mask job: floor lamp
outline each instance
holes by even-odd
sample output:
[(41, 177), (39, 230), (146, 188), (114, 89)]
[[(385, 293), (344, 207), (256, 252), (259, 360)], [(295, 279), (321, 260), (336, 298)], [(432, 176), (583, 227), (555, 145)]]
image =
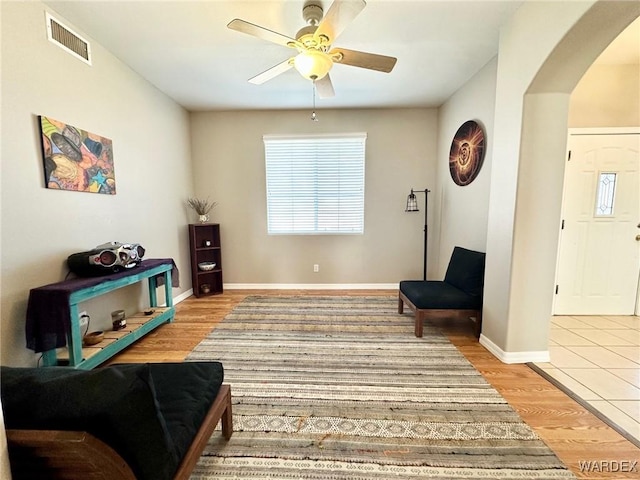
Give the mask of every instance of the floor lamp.
[(414, 191), (412, 188), (410, 193), (407, 198), (407, 202), (405, 212), (418, 212), (419, 210), (416, 197), (415, 192), (424, 193), (425, 195), (425, 210), (424, 233), (424, 245), (423, 264), (424, 262), (423, 271), (423, 280), (427, 280), (427, 255), (428, 233), (427, 215), (428, 213), (428, 193), (431, 192), (427, 189)]

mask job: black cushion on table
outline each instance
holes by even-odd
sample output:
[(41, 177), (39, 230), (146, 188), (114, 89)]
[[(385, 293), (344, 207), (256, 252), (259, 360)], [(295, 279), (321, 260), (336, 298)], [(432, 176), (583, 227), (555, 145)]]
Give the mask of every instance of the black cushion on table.
[(472, 295), (481, 297), (483, 293), (483, 289), (485, 265), (485, 253), (470, 250), (456, 246), (452, 254), (445, 276), (444, 281), (453, 286)]
[(178, 457), (183, 458), (201, 425), (203, 420), (216, 397), (222, 384), (224, 376), (222, 363), (217, 362), (187, 362), (183, 363), (161, 363), (149, 365), (161, 414), (164, 419)]
[(0, 388), (6, 428), (87, 431), (114, 448), (130, 466), (137, 478), (153, 480), (170, 479), (177, 469), (180, 459), (159, 408), (150, 366), (146, 364), (123, 364), (90, 371), (75, 370), (67, 367), (25, 368), (0, 367)]
[(482, 297), (471, 295), (445, 282), (439, 281), (415, 281), (409, 280), (400, 282), (400, 290), (413, 304), (417, 309), (477, 309), (481, 308), (482, 302)]

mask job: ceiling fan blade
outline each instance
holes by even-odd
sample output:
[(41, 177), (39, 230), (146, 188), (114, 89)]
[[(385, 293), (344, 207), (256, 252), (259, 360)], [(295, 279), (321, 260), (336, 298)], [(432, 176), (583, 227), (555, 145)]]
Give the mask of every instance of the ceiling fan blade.
[(253, 36), (287, 47), (295, 48), (300, 44), (296, 40), (285, 35), (278, 33), (257, 25), (245, 21), (240, 19), (234, 19), (226, 26), (230, 29)]
[(254, 84), (259, 85), (287, 71), (293, 67), (293, 58), (289, 58), (291, 59), (286, 60), (255, 76), (248, 80), (250, 83)]
[(327, 98), (334, 97), (335, 93), (329, 74), (326, 74), (323, 78), (315, 81), (316, 92), (318, 93), (319, 98)]
[(329, 44), (333, 43), (336, 39), (364, 8), (367, 3), (363, 0), (334, 0), (326, 14), (319, 24), (317, 29), (314, 34), (314, 37), (326, 36)]
[(328, 53), (334, 60), (334, 62), (347, 65), (368, 69), (375, 70), (387, 73), (391, 72), (397, 61), (398, 58), (341, 48), (335, 48)]

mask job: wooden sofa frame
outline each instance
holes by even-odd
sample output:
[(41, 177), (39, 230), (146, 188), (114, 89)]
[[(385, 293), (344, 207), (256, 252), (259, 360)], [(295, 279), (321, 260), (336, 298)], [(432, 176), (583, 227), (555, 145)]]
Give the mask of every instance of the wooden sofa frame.
[[(134, 473), (121, 456), (110, 446), (87, 432), (51, 430), (25, 430), (7, 429), (7, 439), (13, 480), (41, 478), (70, 480), (74, 479), (105, 480), (121, 479), (126, 480), (135, 480)], [(233, 434), (231, 391), (230, 386), (223, 384), (195, 436), (193, 441), (181, 462), (173, 480), (184, 480), (188, 479), (218, 423), (222, 421), (222, 433), (225, 439), (229, 440)]]
[(482, 325), (482, 310), (460, 309), (418, 309), (400, 290), (398, 304), (398, 313), (402, 314), (404, 310), (404, 303), (413, 311), (415, 318), (415, 327), (414, 329), (416, 337), (422, 337), (423, 333), (424, 321), (428, 319), (468, 319), (475, 318), (474, 325), (474, 334), (479, 338), (481, 333)]

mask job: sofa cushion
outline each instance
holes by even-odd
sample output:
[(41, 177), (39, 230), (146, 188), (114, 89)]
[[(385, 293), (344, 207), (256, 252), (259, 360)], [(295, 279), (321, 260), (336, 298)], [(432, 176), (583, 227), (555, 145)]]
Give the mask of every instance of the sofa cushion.
[(149, 365), (143, 364), (129, 364), (107, 367), (91, 371), (75, 370), (67, 367), (24, 368), (0, 367), (0, 389), (6, 429), (35, 429), (87, 431), (114, 448), (126, 461), (139, 479), (171, 479), (176, 470), (179, 460), (165, 423), (159, 411)]
[(182, 459), (190, 446), (208, 411), (215, 399), (223, 382), (223, 365), (218, 362), (186, 362), (184, 363), (168, 363), (150, 364), (150, 372), (152, 377), (161, 414), (165, 421), (178, 458)]
[(471, 295), (482, 297), (483, 291), (485, 264), (485, 253), (470, 250), (456, 246), (452, 254), (445, 276), (444, 281), (457, 288)]
[(411, 280), (400, 282), (400, 290), (411, 302), (417, 309), (480, 309), (482, 304), (482, 298), (471, 295), (443, 281), (416, 281)]

